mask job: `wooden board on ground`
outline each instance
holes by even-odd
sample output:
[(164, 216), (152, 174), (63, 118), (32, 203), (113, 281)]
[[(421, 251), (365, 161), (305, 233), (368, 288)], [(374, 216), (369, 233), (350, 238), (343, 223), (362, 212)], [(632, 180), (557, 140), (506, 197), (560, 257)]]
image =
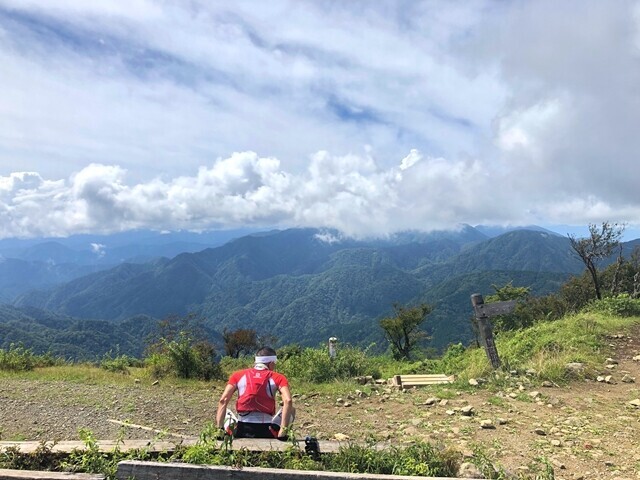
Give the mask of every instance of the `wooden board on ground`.
[(249, 467), (238, 468), (232, 467), (170, 463), (134, 461), (123, 461), (118, 464), (117, 475), (118, 480), (127, 480), (133, 478), (137, 480), (201, 480), (205, 479), (216, 480), (220, 479), (233, 480), (359, 480), (446, 480), (441, 477), (425, 477), (373, 474), (360, 474), (341, 472), (310, 471)]
[[(157, 440), (126, 440), (122, 441), (106, 440), (97, 440), (99, 450), (103, 452), (111, 452), (117, 448), (121, 451), (127, 451), (144, 449), (149, 452), (160, 453), (169, 453), (174, 451), (178, 445), (187, 446), (194, 445), (197, 441), (196, 436), (175, 441)], [(292, 442), (267, 439), (233, 439), (232, 449), (245, 449), (251, 451), (283, 451), (292, 446)], [(0, 453), (11, 447), (16, 447), (23, 453), (33, 453), (44, 444), (40, 441), (0, 441)], [(62, 441), (56, 442), (49, 441), (45, 444), (52, 452), (61, 453), (69, 453), (73, 451), (86, 449), (86, 445), (80, 441)], [(333, 440), (318, 440), (320, 453), (335, 453), (343, 446), (349, 445), (349, 441), (341, 442)], [(304, 438), (299, 440), (298, 445), (302, 451), (305, 447)], [(375, 448), (384, 449), (385, 445), (380, 445)]]
[(104, 480), (104, 475), (83, 473), (58, 472), (44, 471), (14, 470), (12, 469), (0, 469), (0, 480)]
[(395, 375), (392, 381), (392, 385), (403, 389), (415, 387), (442, 384), (454, 383), (455, 377), (453, 376), (448, 376), (445, 374), (416, 374), (414, 375)]

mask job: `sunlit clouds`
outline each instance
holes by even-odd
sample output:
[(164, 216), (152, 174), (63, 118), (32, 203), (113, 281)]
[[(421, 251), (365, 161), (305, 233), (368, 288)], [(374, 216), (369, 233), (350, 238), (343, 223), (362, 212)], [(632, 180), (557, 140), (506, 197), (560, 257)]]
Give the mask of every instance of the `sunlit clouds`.
[(150, 0), (85, 2), (66, 0), (0, 0), (0, 236), (61, 236), (84, 232), (111, 232), (142, 228), (159, 230), (305, 226), (332, 227), (352, 236), (375, 235), (406, 229), (441, 229), (466, 224), (581, 224), (608, 220), (640, 225), (640, 170), (637, 166), (640, 117), (640, 3), (584, 1), (365, 2), (158, 2)]

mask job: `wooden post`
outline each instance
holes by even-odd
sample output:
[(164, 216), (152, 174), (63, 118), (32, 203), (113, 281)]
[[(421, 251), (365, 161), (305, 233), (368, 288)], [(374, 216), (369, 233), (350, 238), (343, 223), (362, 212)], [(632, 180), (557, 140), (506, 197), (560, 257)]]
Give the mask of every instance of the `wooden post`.
[(473, 294), (471, 297), (471, 302), (474, 309), (475, 317), (477, 321), (480, 339), (493, 369), (499, 368), (501, 364), (496, 345), (494, 341), (491, 324), (489, 321), (489, 316), (482, 307), (484, 306), (484, 300), (481, 294)]
[(287, 480), (454, 480), (458, 477), (434, 477), (374, 474), (361, 474), (341, 472), (332, 472), (324, 471), (279, 469), (269, 468), (247, 467), (238, 468), (234, 467), (186, 464), (182, 463), (168, 463), (133, 461), (122, 461), (117, 465), (117, 480), (126, 480), (134, 478), (138, 480)]

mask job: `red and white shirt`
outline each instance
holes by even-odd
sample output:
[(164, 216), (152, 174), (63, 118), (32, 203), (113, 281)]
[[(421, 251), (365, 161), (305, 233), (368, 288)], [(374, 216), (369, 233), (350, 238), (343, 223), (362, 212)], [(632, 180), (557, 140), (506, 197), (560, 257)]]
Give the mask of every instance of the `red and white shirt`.
[(238, 391), (238, 399), (236, 403), (236, 410), (239, 416), (239, 420), (243, 422), (258, 423), (270, 423), (276, 412), (275, 396), (278, 390), (283, 387), (288, 386), (288, 381), (284, 375), (270, 370), (260, 365), (256, 367), (234, 372), (229, 379), (228, 384), (234, 386)]

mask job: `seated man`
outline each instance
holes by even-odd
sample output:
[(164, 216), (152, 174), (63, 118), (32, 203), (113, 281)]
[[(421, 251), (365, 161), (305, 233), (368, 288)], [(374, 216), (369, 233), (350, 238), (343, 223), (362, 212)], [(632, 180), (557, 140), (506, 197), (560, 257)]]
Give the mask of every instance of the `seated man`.
[[(236, 404), (238, 419), (234, 436), (238, 438), (272, 438), (276, 437), (281, 440), (286, 440), (289, 427), (295, 416), (295, 410), (286, 377), (274, 371), (277, 359), (275, 350), (266, 346), (258, 351), (255, 358), (255, 365), (251, 368), (234, 372), (230, 377), (227, 385), (219, 401), (216, 418), (217, 426), (221, 429), (226, 429), (225, 420), (228, 416), (227, 407), (237, 389), (238, 397)], [(275, 397), (277, 392), (280, 392), (283, 404), (283, 408), (277, 414)]]

